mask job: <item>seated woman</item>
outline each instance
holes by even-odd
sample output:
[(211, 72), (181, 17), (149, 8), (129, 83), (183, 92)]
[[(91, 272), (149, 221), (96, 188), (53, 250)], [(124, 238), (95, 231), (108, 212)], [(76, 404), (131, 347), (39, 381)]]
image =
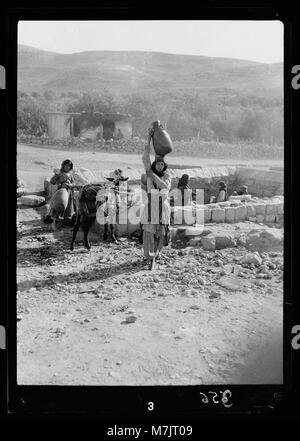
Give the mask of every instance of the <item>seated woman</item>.
[[(189, 184), (189, 175), (187, 174), (183, 174), (179, 180), (178, 183), (177, 188), (181, 191), (182, 197), (182, 206), (184, 206), (186, 201), (184, 199), (184, 194), (185, 194), (184, 190), (191, 190), (191, 188)], [(193, 192), (192, 193), (193, 195)]]
[(246, 185), (242, 185), (244, 186), (241, 186), (241, 191), (240, 189), (237, 193), (237, 195), (247, 195), (248, 193), (248, 187)]
[[(143, 236), (144, 258), (151, 262), (152, 269), (155, 261), (159, 256), (163, 246), (168, 244), (170, 235), (169, 229), (170, 219), (170, 207), (168, 199), (168, 194), (171, 187), (171, 178), (167, 168), (168, 167), (162, 156), (156, 156), (155, 160), (151, 165), (150, 154), (150, 143), (152, 135), (152, 129), (149, 129), (148, 139), (142, 159), (146, 172), (141, 178), (141, 186), (143, 191), (147, 193), (147, 198), (141, 218), (141, 222), (143, 230)], [(151, 189), (157, 189), (161, 190), (157, 206), (154, 209), (158, 211), (154, 213), (155, 219), (151, 218), (153, 213), (153, 206), (150, 205), (154, 203), (154, 198), (151, 199)]]
[[(66, 189), (68, 193), (68, 204), (65, 210), (64, 214), (64, 218), (67, 222), (72, 220), (72, 217), (75, 211), (73, 192), (73, 189), (75, 185), (74, 180), (72, 173), (73, 165), (72, 161), (67, 159), (62, 162), (61, 167), (59, 172), (55, 173), (53, 177), (51, 178), (50, 183), (58, 186), (58, 190), (62, 189)], [(46, 216), (47, 220), (52, 217), (52, 210), (50, 210), (50, 213)]]
[(220, 181), (219, 183), (219, 187), (218, 194), (216, 198), (216, 202), (223, 202), (228, 200), (227, 190), (227, 186), (225, 182), (224, 181)]

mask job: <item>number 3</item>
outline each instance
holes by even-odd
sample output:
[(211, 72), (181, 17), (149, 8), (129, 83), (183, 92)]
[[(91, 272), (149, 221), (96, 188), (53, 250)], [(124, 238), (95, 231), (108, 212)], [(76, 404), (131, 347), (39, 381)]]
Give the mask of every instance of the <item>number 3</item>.
[(148, 410), (151, 411), (154, 409), (154, 403), (152, 402), (148, 402)]

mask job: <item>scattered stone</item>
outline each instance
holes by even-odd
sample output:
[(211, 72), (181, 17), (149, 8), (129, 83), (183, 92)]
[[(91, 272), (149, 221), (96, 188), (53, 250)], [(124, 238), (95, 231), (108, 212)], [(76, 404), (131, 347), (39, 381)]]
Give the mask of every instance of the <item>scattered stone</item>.
[(245, 264), (249, 264), (249, 265), (253, 264), (258, 266), (261, 265), (262, 261), (261, 257), (257, 254), (259, 253), (249, 253), (247, 254), (241, 258), (240, 263)]
[(188, 243), (191, 246), (196, 246), (201, 244), (201, 238), (199, 237), (195, 237), (191, 239), (190, 239)]
[(204, 237), (201, 237), (201, 244), (204, 250), (208, 250), (212, 251), (215, 250), (216, 244), (216, 239), (214, 235), (210, 234)]
[(201, 285), (205, 285), (206, 283), (205, 279), (203, 277), (199, 276), (197, 278), (199, 284)]
[(220, 298), (221, 296), (221, 292), (216, 290), (212, 290), (209, 295), (210, 300), (211, 299)]
[(115, 372), (112, 371), (108, 372), (108, 374), (109, 376), (114, 378), (117, 379), (121, 379), (121, 378), (120, 374), (119, 374)]
[(128, 323), (134, 323), (137, 319), (137, 317), (132, 315), (131, 316), (127, 316), (125, 319), (125, 322)]
[(233, 276), (226, 276), (216, 281), (216, 283), (224, 288), (225, 288), (232, 291), (237, 291), (242, 289), (242, 285), (240, 280)]
[(233, 265), (232, 269), (232, 273), (237, 276), (240, 274), (241, 270), (240, 266), (238, 265)]
[(239, 238), (238, 236), (237, 243), (240, 247), (245, 247), (247, 243), (246, 241), (246, 237), (244, 236), (240, 236)]
[(21, 321), (23, 317), (21, 317), (23, 316), (19, 314), (18, 316), (17, 314), (17, 321)]
[(261, 266), (259, 270), (261, 272), (266, 273), (264, 272), (268, 271), (268, 266), (265, 264), (261, 265)]
[(232, 236), (228, 234), (224, 235), (219, 235), (215, 237), (215, 248), (218, 249), (222, 249), (226, 248), (235, 247), (236, 246), (236, 242)]
[(191, 304), (190, 309), (197, 310), (202, 309), (201, 306), (197, 305), (192, 305)]
[(255, 285), (260, 286), (258, 287), (265, 288), (266, 287), (265, 283), (264, 283), (260, 281), (255, 281)]
[(21, 204), (28, 206), (33, 206), (31, 207), (39, 206), (44, 203), (45, 203), (45, 199), (43, 196), (31, 195), (23, 195), (25, 196), (21, 196), (20, 199)]
[(246, 245), (249, 250), (265, 251), (269, 250), (276, 249), (282, 250), (283, 244), (283, 230), (275, 228), (267, 228), (262, 231), (250, 232), (247, 236), (246, 241)]

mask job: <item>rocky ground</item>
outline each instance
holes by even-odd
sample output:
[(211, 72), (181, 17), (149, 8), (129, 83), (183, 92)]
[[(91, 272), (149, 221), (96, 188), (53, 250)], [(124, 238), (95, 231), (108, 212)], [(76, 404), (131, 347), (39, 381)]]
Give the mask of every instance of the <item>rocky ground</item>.
[[(184, 238), (175, 239), (164, 251), (163, 258), (153, 273), (142, 264), (142, 247), (137, 241), (123, 238), (117, 243), (104, 243), (100, 237), (91, 237), (92, 250), (88, 252), (84, 249), (80, 234), (73, 252), (69, 251), (71, 229), (66, 227), (53, 233), (50, 225), (42, 224), (40, 209), (18, 206), (17, 247), (18, 378), (18, 384), (101, 385), (263, 384), (282, 383), (283, 273), (283, 250), (255, 253), (246, 249), (243, 241), (236, 241), (241, 245), (215, 251), (205, 251), (195, 240), (192, 247)], [(225, 225), (227, 234), (243, 237), (253, 228), (259, 229), (260, 225), (248, 223)]]

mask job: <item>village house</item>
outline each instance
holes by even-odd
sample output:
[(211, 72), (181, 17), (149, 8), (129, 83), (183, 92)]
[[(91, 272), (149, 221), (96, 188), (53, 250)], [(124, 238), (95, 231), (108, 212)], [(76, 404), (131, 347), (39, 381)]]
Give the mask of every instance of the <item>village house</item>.
[(132, 118), (130, 114), (113, 113), (105, 114), (98, 113), (97, 124), (92, 126), (88, 120), (88, 116), (83, 113), (51, 112), (47, 112), (48, 137), (61, 139), (76, 136), (83, 138), (94, 140), (99, 139), (109, 140), (112, 139), (132, 139)]

